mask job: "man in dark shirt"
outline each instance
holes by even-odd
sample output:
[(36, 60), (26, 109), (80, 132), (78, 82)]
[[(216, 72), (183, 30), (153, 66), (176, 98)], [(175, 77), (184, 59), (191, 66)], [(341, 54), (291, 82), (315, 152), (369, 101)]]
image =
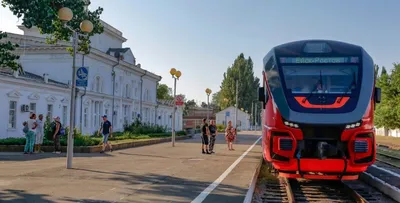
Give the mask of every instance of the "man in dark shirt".
[(213, 151), (214, 147), (216, 138), (217, 131), (217, 128), (215, 124), (215, 122), (216, 121), (212, 120), (211, 119), (209, 128), (210, 134), (210, 140), (209, 147), (210, 153), (216, 153)]
[(101, 152), (99, 153), (104, 153), (105, 149), (108, 144), (109, 148), (111, 153), (113, 151), (112, 146), (108, 140), (109, 135), (111, 138), (112, 136), (112, 126), (111, 122), (107, 120), (107, 115), (105, 115), (101, 118), (103, 118), (103, 124), (102, 122), (101, 126), (99, 130), (99, 134), (101, 131), (101, 133), (103, 137), (103, 147)]
[(205, 154), (211, 154), (208, 150), (209, 139), (208, 135), (209, 135), (208, 123), (207, 125), (206, 120), (204, 117), (203, 121), (202, 132), (201, 139), (202, 137), (202, 153)]

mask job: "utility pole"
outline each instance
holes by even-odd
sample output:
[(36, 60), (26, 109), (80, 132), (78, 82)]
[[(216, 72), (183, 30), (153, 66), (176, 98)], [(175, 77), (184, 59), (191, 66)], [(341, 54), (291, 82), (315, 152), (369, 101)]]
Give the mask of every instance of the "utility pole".
[(251, 111), (250, 116), (251, 114), (251, 126), (250, 124), (251, 128), (250, 130), (253, 130), (253, 125), (252, 125), (254, 122), (253, 118), (254, 114), (253, 115), (254, 104), (253, 106), (254, 102), (252, 101)]
[(254, 114), (255, 118), (255, 131), (257, 131), (257, 126), (258, 128), (257, 124), (258, 126), (258, 121), (257, 117), (258, 119), (257, 112), (257, 103), (255, 103), (255, 116)]
[(237, 128), (237, 123), (238, 109), (238, 78), (236, 81), (236, 102), (235, 117), (235, 128)]

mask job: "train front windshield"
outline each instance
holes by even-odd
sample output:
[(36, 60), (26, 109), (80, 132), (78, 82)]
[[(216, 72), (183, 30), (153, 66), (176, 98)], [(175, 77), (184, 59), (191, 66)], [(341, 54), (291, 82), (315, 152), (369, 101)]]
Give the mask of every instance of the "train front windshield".
[(283, 66), (282, 68), (287, 91), (293, 94), (308, 94), (313, 92), (321, 94), (350, 94), (354, 91), (357, 84), (358, 67), (354, 65), (334, 66), (328, 66), (308, 65), (306, 66)]
[(356, 106), (358, 99), (360, 85), (359, 74), (360, 70), (358, 64), (347, 64), (343, 63), (339, 64), (317, 64), (309, 63), (307, 64), (282, 64), (280, 68), (282, 76), (281, 78), (286, 97), (290, 108), (298, 112), (321, 113), (341, 113), (353, 111)]

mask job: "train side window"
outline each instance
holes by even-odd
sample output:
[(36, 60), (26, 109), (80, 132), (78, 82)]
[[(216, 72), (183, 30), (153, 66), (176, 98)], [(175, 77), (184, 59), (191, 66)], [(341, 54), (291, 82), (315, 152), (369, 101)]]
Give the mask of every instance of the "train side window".
[(268, 101), (269, 97), (268, 93), (265, 87), (265, 84), (264, 87), (259, 87), (258, 91), (258, 95), (259, 101), (263, 103), (263, 109), (265, 109), (265, 106)]

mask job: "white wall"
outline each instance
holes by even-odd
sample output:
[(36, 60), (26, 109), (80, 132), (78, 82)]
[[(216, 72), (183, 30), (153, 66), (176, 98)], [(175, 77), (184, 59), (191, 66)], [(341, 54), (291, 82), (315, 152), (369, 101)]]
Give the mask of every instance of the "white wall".
[[(0, 77), (0, 104), (4, 107), (0, 109), (0, 114), (3, 115), (4, 121), (0, 126), (0, 138), (15, 137), (23, 136), (22, 129), (22, 122), (29, 120), (29, 112), (21, 112), (21, 105), (29, 105), (32, 103), (36, 104), (36, 111), (37, 116), (40, 114), (47, 115), (47, 106), (52, 105), (53, 107), (52, 116), (60, 116), (62, 122), (63, 120), (63, 107), (67, 106), (67, 125), (69, 125), (69, 96), (68, 89), (58, 88), (44, 88), (47, 86), (40, 85), (36, 85), (32, 83), (14, 83), (14, 84), (4, 80), (4, 77)], [(16, 127), (11, 127), (10, 122), (10, 101), (16, 101), (15, 118)]]
[[(159, 105), (159, 108), (158, 106), (157, 111), (156, 124), (162, 126), (166, 127), (168, 131), (171, 131), (172, 129), (172, 117), (169, 117), (173, 115), (173, 107), (164, 105)], [(176, 113), (175, 123), (175, 127), (176, 131), (180, 131), (183, 130), (183, 109), (180, 107), (178, 107)]]
[[(234, 107), (229, 107), (217, 113), (216, 114), (216, 123), (218, 124), (222, 124), (226, 125), (225, 121), (227, 122), (232, 121), (232, 124), (235, 125), (235, 116), (236, 112)], [(240, 110), (238, 110), (238, 118), (237, 116), (238, 122), (239, 120), (241, 124), (240, 126), (237, 127), (241, 130), (245, 130), (250, 129), (250, 125), (249, 118), (250, 118), (249, 114), (246, 113)], [(226, 113), (226, 112), (230, 112), (230, 116), (225, 117)], [(239, 125), (239, 121), (238, 123), (238, 125)]]
[[(387, 134), (388, 132), (387, 136), (398, 137), (400, 137), (400, 129), (395, 129), (391, 130), (387, 130)], [(381, 135), (385, 136), (385, 129), (383, 128), (376, 128), (375, 132), (376, 132), (377, 135)]]

